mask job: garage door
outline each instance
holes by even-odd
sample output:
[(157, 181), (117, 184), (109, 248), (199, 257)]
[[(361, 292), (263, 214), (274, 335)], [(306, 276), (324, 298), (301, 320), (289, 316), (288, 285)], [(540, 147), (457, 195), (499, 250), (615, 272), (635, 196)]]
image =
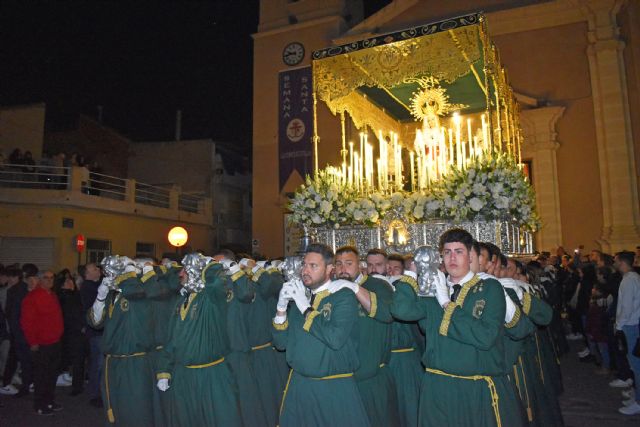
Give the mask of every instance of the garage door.
[(6, 266), (16, 263), (22, 264), (29, 263), (33, 263), (41, 270), (49, 269), (53, 267), (54, 245), (54, 239), (50, 238), (26, 238), (0, 237), (0, 263)]

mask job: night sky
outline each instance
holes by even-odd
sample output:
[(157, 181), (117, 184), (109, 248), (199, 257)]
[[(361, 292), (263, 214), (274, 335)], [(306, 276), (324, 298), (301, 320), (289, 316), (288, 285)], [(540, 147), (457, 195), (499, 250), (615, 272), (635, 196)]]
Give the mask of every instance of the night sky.
[[(259, 0), (147, 2), (135, 1), (90, 1), (1, 2), (0, 12), (0, 106), (43, 102), (47, 104), (46, 126), (50, 130), (72, 129), (80, 112), (96, 118), (98, 105), (103, 105), (103, 122), (134, 140), (168, 140), (174, 138), (176, 109), (182, 109), (182, 139), (203, 138), (231, 142), (238, 147), (249, 149), (251, 140), (253, 33), (257, 31)], [(377, 0), (372, 2), (365, 1), (367, 16), (390, 1)]]

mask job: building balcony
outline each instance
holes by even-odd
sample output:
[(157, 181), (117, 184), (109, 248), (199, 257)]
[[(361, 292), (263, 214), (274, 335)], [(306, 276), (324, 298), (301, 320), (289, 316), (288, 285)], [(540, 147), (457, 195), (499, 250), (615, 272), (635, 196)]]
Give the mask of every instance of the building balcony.
[(30, 166), (5, 164), (0, 166), (0, 203), (57, 206), (70, 207), (88, 210), (95, 210), (128, 215), (184, 222), (212, 226), (213, 220), (211, 198), (191, 195), (181, 191), (179, 187), (163, 188), (127, 179), (91, 172), (85, 167)]

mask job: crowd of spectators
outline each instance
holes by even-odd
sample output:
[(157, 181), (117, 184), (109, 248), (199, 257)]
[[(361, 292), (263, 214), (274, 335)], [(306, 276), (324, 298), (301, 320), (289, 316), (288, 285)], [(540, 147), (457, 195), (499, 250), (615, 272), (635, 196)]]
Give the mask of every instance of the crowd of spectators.
[(66, 268), (55, 274), (50, 271), (41, 271), (33, 264), (0, 266), (0, 369), (2, 381), (0, 385), (0, 395), (12, 396), (17, 399), (34, 392), (35, 410), (40, 414), (46, 415), (63, 409), (54, 399), (56, 386), (71, 387), (70, 396), (77, 396), (86, 393), (92, 406), (102, 407), (99, 388), (101, 364), (100, 341), (102, 332), (86, 325), (86, 312), (94, 302), (101, 277), (101, 269), (92, 263), (79, 267), (75, 274)]
[[(623, 407), (621, 411), (640, 415), (640, 406), (636, 400), (640, 378), (640, 343), (638, 339), (640, 324), (640, 245), (635, 252), (624, 251), (611, 255), (595, 249), (588, 253), (583, 253), (584, 247), (577, 248), (573, 254), (567, 254), (561, 246), (554, 256), (547, 253), (539, 255), (538, 259), (547, 264), (546, 270), (550, 273), (557, 284), (556, 309), (566, 321), (566, 339), (583, 342), (583, 349), (577, 352), (581, 362), (595, 364), (594, 374), (612, 377), (609, 386), (613, 388), (622, 388)], [(638, 380), (634, 382), (634, 373)]]

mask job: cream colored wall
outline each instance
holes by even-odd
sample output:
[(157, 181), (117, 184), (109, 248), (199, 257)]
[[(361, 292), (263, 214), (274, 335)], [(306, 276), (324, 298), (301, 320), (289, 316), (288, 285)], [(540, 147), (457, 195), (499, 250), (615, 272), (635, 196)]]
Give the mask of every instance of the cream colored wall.
[[(130, 155), (128, 163), (129, 178), (153, 185), (165, 185), (172, 184), (179, 185), (183, 191), (211, 195), (211, 180), (213, 172), (215, 145), (211, 140), (187, 140), (185, 141), (150, 142), (132, 142), (129, 147)], [(185, 173), (185, 169), (199, 171), (199, 173)]]
[[(1, 204), (0, 209), (0, 235), (10, 237), (55, 238), (54, 269), (76, 267), (78, 259), (75, 249), (74, 236), (81, 233), (88, 239), (98, 239), (111, 240), (113, 254), (135, 256), (136, 242), (152, 243), (156, 244), (156, 256), (161, 256), (163, 252), (175, 251), (167, 241), (167, 233), (173, 226), (180, 225), (187, 229), (189, 236), (188, 246), (195, 250), (202, 249), (207, 252), (211, 251), (211, 228), (205, 225), (187, 224), (178, 222), (70, 208), (52, 207), (37, 205), (21, 205)], [(74, 218), (74, 229), (62, 228), (62, 218)], [(85, 262), (84, 254), (81, 262)]]
[[(583, 243), (588, 248), (596, 248), (602, 227), (602, 205), (594, 120), (588, 62), (585, 53), (587, 47), (586, 22), (494, 37), (514, 90), (552, 105), (567, 107), (557, 125), (559, 147), (556, 154), (557, 158), (562, 228), (562, 242), (555, 242), (571, 248)], [(535, 163), (532, 174), (536, 173)], [(544, 250), (553, 249), (545, 246)]]
[(20, 148), (22, 152), (29, 151), (33, 154), (34, 159), (39, 159), (41, 155), (42, 151), (44, 135), (45, 113), (45, 104), (37, 104), (0, 109), (0, 148), (7, 159), (11, 153), (15, 148)]

